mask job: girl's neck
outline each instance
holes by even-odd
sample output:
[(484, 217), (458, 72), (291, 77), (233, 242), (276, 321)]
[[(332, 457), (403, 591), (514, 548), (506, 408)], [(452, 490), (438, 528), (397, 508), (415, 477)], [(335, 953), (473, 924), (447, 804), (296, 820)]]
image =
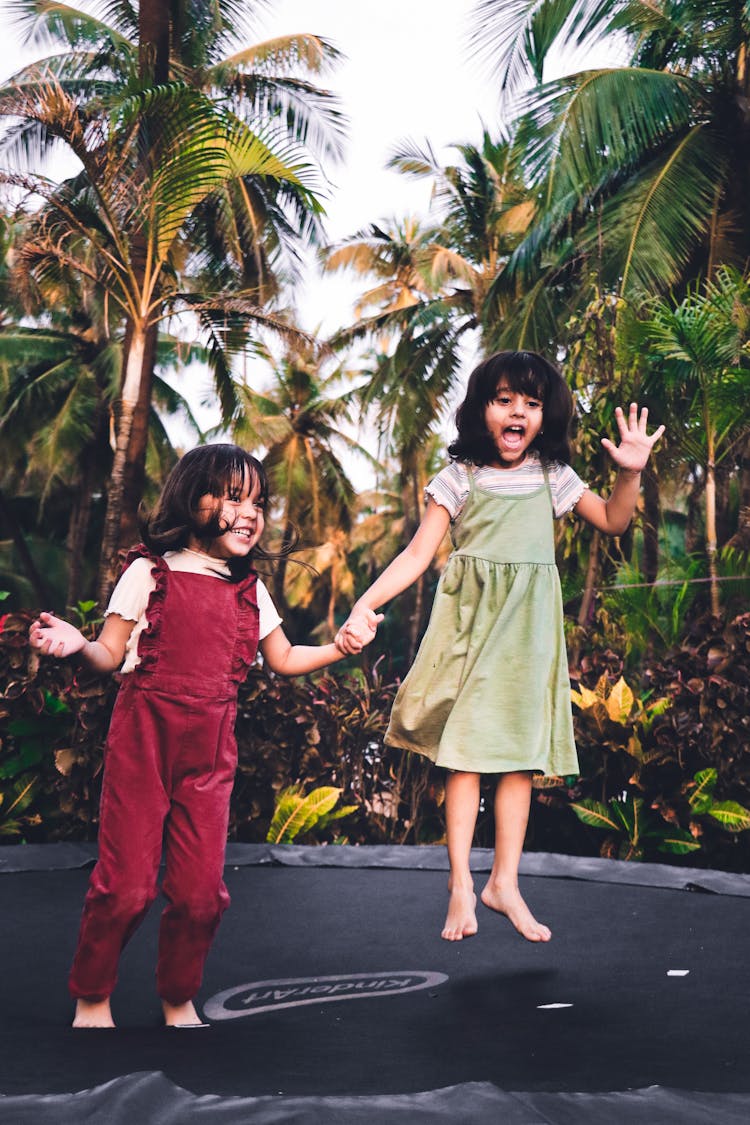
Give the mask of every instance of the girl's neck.
[(504, 471), (514, 471), (521, 468), (526, 463), (528, 456), (528, 451), (525, 451), (521, 457), (517, 462), (509, 463), (499, 460), (492, 462), (490, 467)]

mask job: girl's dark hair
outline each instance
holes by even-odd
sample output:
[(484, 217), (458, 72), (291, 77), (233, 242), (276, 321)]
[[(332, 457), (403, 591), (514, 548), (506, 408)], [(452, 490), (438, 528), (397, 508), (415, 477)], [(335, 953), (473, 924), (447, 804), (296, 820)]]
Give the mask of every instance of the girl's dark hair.
[(488, 404), (494, 400), (501, 380), (505, 380), (512, 391), (541, 399), (543, 406), (543, 428), (531, 444), (545, 463), (556, 461), (569, 464), (571, 459), (569, 429), (573, 413), (573, 400), (570, 390), (556, 367), (537, 353), (525, 351), (501, 351), (492, 355), (479, 364), (470, 374), (465, 397), (456, 413), (457, 439), (447, 447), (451, 459), (482, 466), (496, 462), (498, 454), (495, 443), (486, 426), (485, 411)]
[[(139, 511), (139, 531), (146, 546), (156, 554), (187, 547), (191, 536), (206, 542), (221, 535), (228, 529), (220, 520), (223, 498), (234, 489), (242, 489), (246, 481), (252, 491), (257, 481), (259, 487), (258, 504), (266, 507), (268, 500), (268, 484), (264, 467), (258, 459), (243, 449), (233, 444), (210, 444), (196, 447), (181, 458), (169, 474), (156, 505), (151, 512)], [(243, 578), (252, 567), (252, 556), (268, 557), (258, 545), (246, 558), (227, 560), (234, 579)], [(207, 494), (217, 498), (214, 509), (207, 520), (204, 508), (199, 514), (198, 501)]]

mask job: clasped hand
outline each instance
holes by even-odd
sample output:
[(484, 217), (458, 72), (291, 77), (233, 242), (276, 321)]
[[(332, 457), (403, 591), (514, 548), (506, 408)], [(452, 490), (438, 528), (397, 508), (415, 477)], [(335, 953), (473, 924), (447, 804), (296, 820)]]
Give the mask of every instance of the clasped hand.
[(378, 614), (368, 609), (353, 612), (338, 632), (334, 640), (340, 651), (346, 655), (353, 655), (361, 652), (364, 647), (371, 642), (376, 634), (378, 625), (383, 619), (384, 614)]

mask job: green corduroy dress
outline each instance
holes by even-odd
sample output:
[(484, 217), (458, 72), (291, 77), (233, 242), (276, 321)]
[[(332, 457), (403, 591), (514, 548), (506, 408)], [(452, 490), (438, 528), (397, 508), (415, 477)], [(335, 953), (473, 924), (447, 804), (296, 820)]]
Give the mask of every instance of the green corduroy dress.
[(544, 485), (533, 493), (517, 497), (493, 494), (476, 487), (469, 470), (470, 492), (463, 510), (450, 531), (454, 549), (440, 578), (428, 627), (412, 667), (396, 695), (385, 742), (426, 756), (438, 765), (463, 772), (498, 773), (522, 770), (554, 775), (577, 774), (578, 766), (573, 731), (560, 583), (554, 557), (552, 500), (546, 471)]

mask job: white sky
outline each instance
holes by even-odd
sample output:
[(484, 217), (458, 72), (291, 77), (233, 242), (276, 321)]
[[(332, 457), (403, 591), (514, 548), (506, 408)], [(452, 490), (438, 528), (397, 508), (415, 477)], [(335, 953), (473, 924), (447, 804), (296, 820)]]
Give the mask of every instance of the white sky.
[[(426, 181), (415, 182), (383, 167), (394, 144), (407, 137), (420, 142), (427, 138), (440, 155), (453, 143), (480, 139), (483, 120), (493, 129), (497, 119), (497, 99), (491, 82), (482, 79), (479, 67), (470, 60), (467, 43), (472, 0), (381, 0), (375, 5), (363, 5), (353, 0), (276, 0), (270, 17), (263, 21), (263, 30), (270, 34), (306, 31), (331, 39), (347, 59), (322, 82), (337, 92), (350, 119), (350, 136), (344, 165), (329, 170), (334, 184), (332, 197), (327, 203), (326, 231), (332, 241), (353, 233), (370, 222), (428, 212), (430, 187)], [(323, 287), (333, 307), (320, 299), (321, 281), (315, 278), (297, 300), (304, 327), (313, 328), (321, 318), (329, 331), (348, 319), (363, 283), (355, 278), (324, 279)]]

